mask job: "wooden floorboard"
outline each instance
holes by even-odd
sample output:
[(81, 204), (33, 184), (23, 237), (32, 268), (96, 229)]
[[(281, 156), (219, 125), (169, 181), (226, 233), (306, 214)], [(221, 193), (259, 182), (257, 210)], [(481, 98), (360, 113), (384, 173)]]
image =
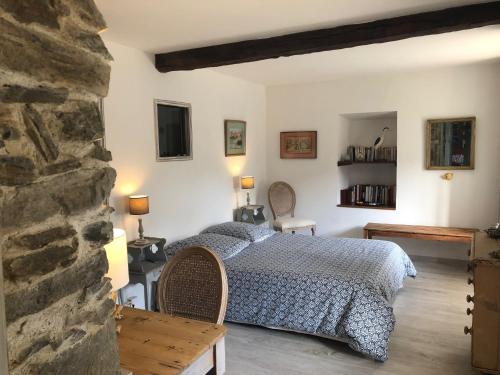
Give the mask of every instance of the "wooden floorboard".
[(226, 324), (228, 331), (226, 345), (227, 375), (308, 374), (363, 375), (371, 374), (382, 375), (394, 374), (401, 375), (441, 375), (445, 374), (462, 375), (479, 374), (470, 368), (470, 336), (464, 336), (463, 327), (470, 324), (470, 318), (465, 313), (467, 306), (465, 296), (472, 293), (472, 289), (466, 282), (465, 263), (441, 261), (420, 258), (416, 258), (414, 262), (419, 275), (415, 280), (407, 278), (405, 288), (399, 293), (394, 305), (397, 323), (391, 339), (389, 360), (384, 363), (377, 363), (354, 352), (345, 344), (310, 336), (236, 324)]

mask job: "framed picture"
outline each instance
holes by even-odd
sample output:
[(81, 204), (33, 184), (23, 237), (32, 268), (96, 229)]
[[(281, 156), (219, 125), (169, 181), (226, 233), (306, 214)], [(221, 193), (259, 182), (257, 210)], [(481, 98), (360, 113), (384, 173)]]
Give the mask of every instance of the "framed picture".
[(475, 124), (476, 120), (473, 116), (466, 118), (436, 119), (427, 120), (426, 131), (426, 168), (434, 170), (473, 169), (474, 169), (475, 137)]
[(157, 161), (168, 161), (189, 160), (193, 160), (192, 145), (191, 108), (190, 104), (156, 99), (154, 102), (155, 118), (156, 158)]
[(292, 132), (280, 132), (280, 158), (285, 159), (313, 159), (317, 158), (317, 131), (296, 131)]
[(224, 124), (225, 142), (225, 156), (231, 156), (246, 155), (246, 122), (237, 120), (225, 120)]

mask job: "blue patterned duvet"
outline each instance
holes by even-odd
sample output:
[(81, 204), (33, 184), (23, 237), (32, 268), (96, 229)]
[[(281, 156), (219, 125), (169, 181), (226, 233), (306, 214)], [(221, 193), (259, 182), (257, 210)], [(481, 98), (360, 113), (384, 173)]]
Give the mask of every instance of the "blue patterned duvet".
[(386, 241), (316, 237), (278, 233), (263, 241), (252, 244), (238, 254), (224, 261), (228, 277), (229, 295), (226, 320), (288, 330), (334, 338), (347, 342), (351, 348), (379, 361), (385, 361), (388, 357), (389, 337), (394, 327), (395, 319), (391, 303), (406, 276), (416, 276), (416, 271), (410, 259), (398, 245)]

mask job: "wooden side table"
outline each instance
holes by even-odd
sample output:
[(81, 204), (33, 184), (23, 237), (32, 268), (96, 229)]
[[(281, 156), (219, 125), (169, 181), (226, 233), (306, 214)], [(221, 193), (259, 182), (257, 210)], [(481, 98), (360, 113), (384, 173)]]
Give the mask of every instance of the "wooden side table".
[(264, 207), (263, 205), (248, 205), (238, 208), (236, 211), (236, 221), (249, 223), (257, 225), (260, 225), (266, 222), (266, 219), (263, 213)]
[(136, 245), (134, 241), (128, 242), (129, 268), (129, 278), (131, 284), (141, 283), (144, 287), (144, 292), (145, 310), (156, 311), (156, 290), (155, 285), (167, 260), (166, 254), (164, 248), (166, 242), (165, 238), (146, 237), (147, 243), (145, 244)]
[(224, 339), (227, 331), (224, 326), (211, 323), (125, 307), (122, 311), (124, 318), (120, 322), (122, 327), (120, 333), (117, 337), (120, 357), (120, 364), (123, 369), (132, 371), (134, 375), (158, 374), (157, 375), (187, 374), (192, 375), (211, 374), (222, 375), (225, 371), (225, 348)]

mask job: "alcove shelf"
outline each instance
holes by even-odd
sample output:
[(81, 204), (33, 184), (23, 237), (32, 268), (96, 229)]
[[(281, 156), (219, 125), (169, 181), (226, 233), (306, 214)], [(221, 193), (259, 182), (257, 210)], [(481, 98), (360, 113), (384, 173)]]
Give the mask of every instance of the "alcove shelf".
[(390, 210), (395, 210), (396, 208), (397, 207), (391, 206), (386, 206), (378, 205), (380, 206), (367, 205), (347, 204), (337, 204), (337, 207), (352, 208), (360, 208), (371, 209)]
[(345, 166), (357, 164), (376, 164), (381, 165), (379, 164), (386, 165), (391, 165), (396, 166), (398, 162), (394, 161), (356, 161), (346, 160), (344, 161), (338, 161), (337, 164), (339, 166)]
[[(337, 141), (341, 151), (337, 164), (339, 168), (338, 177), (340, 191), (338, 196), (337, 207), (379, 210), (396, 210), (397, 176), (397, 112), (360, 113), (352, 113), (340, 115), (340, 126)], [(375, 139), (383, 135), (383, 142), (376, 150), (374, 147)], [(389, 129), (384, 131), (384, 127)]]

